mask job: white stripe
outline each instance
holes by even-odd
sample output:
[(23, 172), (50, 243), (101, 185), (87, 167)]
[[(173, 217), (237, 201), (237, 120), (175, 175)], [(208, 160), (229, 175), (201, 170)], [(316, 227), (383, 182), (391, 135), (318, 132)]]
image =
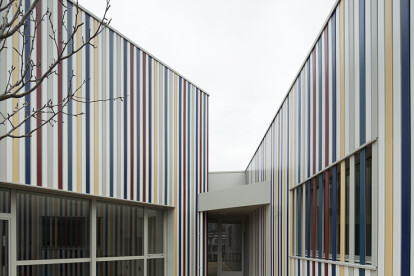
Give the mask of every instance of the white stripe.
[(354, 137), (354, 145), (353, 149), (360, 145), (360, 86), (360, 60), (359, 37), (359, 28), (360, 24), (359, 19), (359, 3), (354, 3), (354, 68), (353, 66), (354, 72), (354, 105), (353, 103), (355, 113), (354, 118), (355, 125), (353, 126), (354, 132), (355, 130)]
[(393, 1), (393, 274), (398, 276), (401, 272), (401, 108), (401, 70), (400, 41), (400, 6), (399, 1)]

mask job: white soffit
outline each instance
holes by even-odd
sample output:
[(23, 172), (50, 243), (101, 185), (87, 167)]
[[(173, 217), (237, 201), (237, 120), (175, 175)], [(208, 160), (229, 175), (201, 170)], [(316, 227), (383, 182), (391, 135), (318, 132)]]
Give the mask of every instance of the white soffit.
[(270, 204), (270, 182), (262, 182), (260, 183), (245, 185), (227, 189), (205, 193), (199, 193), (198, 212), (210, 211), (217, 211), (230, 210), (235, 208), (246, 207), (252, 207)]

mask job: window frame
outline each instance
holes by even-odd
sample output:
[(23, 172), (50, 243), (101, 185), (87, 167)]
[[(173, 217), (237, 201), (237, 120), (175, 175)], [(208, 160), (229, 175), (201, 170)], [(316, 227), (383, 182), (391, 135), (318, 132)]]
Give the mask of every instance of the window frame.
[[(40, 187), (28, 186), (20, 184), (16, 184), (0, 182), (0, 188), (10, 190), (10, 213), (0, 213), (0, 218), (8, 220), (10, 231), (9, 240), (10, 248), (9, 271), (10, 275), (16, 275), (18, 268), (25, 266), (64, 264), (89, 263), (90, 267), (90, 275), (95, 276), (98, 262), (120, 261), (127, 260), (144, 260), (144, 275), (148, 274), (147, 266), (148, 260), (155, 259), (164, 259), (164, 275), (166, 275), (167, 267), (167, 243), (168, 245), (166, 226), (167, 228), (167, 210), (175, 208), (171, 206), (158, 205), (113, 198), (108, 198), (96, 195), (83, 194), (69, 191), (61, 191)], [(53, 196), (65, 198), (71, 198), (87, 200), (89, 203), (89, 221), (90, 225), (89, 230), (90, 256), (85, 258), (50, 259), (38, 260), (17, 260), (17, 230), (17, 192), (37, 194), (41, 196)], [(144, 251), (142, 256), (97, 257), (97, 244), (96, 225), (97, 219), (96, 215), (97, 201), (110, 204), (139, 206), (143, 208), (144, 216)], [(148, 218), (147, 214), (148, 210), (161, 210), (163, 213), (163, 234), (163, 253), (157, 254), (148, 254)]]

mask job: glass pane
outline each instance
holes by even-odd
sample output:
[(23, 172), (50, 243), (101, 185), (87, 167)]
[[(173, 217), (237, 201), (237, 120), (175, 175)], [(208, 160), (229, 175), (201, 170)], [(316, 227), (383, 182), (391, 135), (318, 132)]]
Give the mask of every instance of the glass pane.
[(208, 272), (208, 276), (217, 276), (217, 265), (218, 259), (217, 261), (218, 237), (218, 232), (217, 223), (213, 222), (209, 222), (208, 225)]
[(0, 213), (10, 213), (10, 191), (9, 189), (1, 188), (0, 189)]
[(18, 260), (61, 259), (68, 258), (87, 258), (90, 254), (90, 230), (89, 201), (81, 199), (61, 197), (53, 195), (43, 195), (31, 193), (17, 192), (17, 256)]
[(70, 263), (66, 264), (51, 264), (45, 265), (23, 266), (17, 266), (17, 276), (24, 276), (29, 275), (38, 276), (48, 275), (59, 276), (73, 275), (82, 276), (86, 276), (90, 275), (90, 263)]
[(164, 274), (164, 259), (149, 259), (148, 262), (148, 268), (147, 266), (148, 272), (147, 276), (163, 276)]
[(9, 275), (9, 221), (4, 220), (0, 220), (0, 275), (4, 275), (5, 276)]
[(148, 250), (149, 254), (158, 254), (163, 253), (163, 211), (159, 210), (148, 210)]
[(144, 260), (127, 260), (125, 261), (119, 261), (101, 262), (97, 262), (97, 269), (96, 276), (116, 276), (120, 275), (127, 276), (144, 276)]
[(242, 226), (240, 223), (234, 224), (222, 223), (222, 240), (223, 246), (222, 271), (242, 271)]
[(141, 207), (126, 205), (121, 205), (98, 202), (97, 205), (97, 257), (131, 256), (143, 256), (143, 208)]

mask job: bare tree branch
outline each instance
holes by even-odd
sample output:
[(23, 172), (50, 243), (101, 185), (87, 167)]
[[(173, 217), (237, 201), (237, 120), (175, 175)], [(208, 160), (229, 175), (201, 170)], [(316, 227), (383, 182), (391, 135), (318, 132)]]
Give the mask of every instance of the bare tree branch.
[[(49, 9), (42, 14), (39, 0), (32, 0), (31, 5), (24, 10), (22, 0), (0, 0), (0, 51), (12, 51), (19, 59), (19, 72), (15, 65), (11, 65), (6, 72), (0, 72), (7, 75), (5, 83), (0, 83), (0, 102), (15, 99), (20, 99), (32, 93), (37, 93), (39, 86), (50, 77), (58, 74), (58, 65), (69, 58), (77, 54), (87, 46), (96, 47), (93, 43), (101, 32), (110, 24), (111, 20), (106, 17), (110, 6), (110, 0), (106, 1), (105, 11), (95, 31), (87, 30), (86, 40), (82, 35), (80, 43), (76, 48), (74, 42), (77, 34), (83, 30), (84, 22), (78, 22), (81, 11), (77, 2), (73, 4), (66, 5), (59, 0), (58, 4), (63, 6), (63, 10), (57, 26), (53, 23), (56, 17)], [(60, 115), (73, 116), (81, 116), (83, 112), (71, 114), (64, 109), (71, 102), (86, 104), (112, 100), (123, 100), (122, 96), (110, 99), (96, 99), (92, 101), (77, 95), (87, 80), (82, 81), (72, 94), (72, 80), (76, 75), (72, 72), (69, 84), (67, 96), (62, 99), (60, 95), (57, 104), (48, 98), (45, 103), (33, 109), (29, 101), (14, 105), (10, 113), (0, 110), (0, 126), (6, 126), (7, 131), (0, 134), (0, 141), (8, 137), (13, 138), (20, 138), (29, 137), (35, 132), (46, 125), (52, 126), (63, 122)], [(51, 62), (46, 66), (46, 70), (42, 72), (44, 60), (36, 59), (34, 51), (37, 39), (38, 29), (42, 28), (42, 24), (48, 24), (48, 34), (47, 39), (52, 42), (54, 56)], [(30, 131), (23, 134), (15, 134), (17, 130), (33, 118), (39, 122)], [(11, 49), (7, 49), (7, 41), (17, 34), (22, 44)], [(65, 22), (69, 9), (75, 9), (75, 18), (73, 26), (68, 27)], [(24, 113), (23, 119), (18, 115)]]

